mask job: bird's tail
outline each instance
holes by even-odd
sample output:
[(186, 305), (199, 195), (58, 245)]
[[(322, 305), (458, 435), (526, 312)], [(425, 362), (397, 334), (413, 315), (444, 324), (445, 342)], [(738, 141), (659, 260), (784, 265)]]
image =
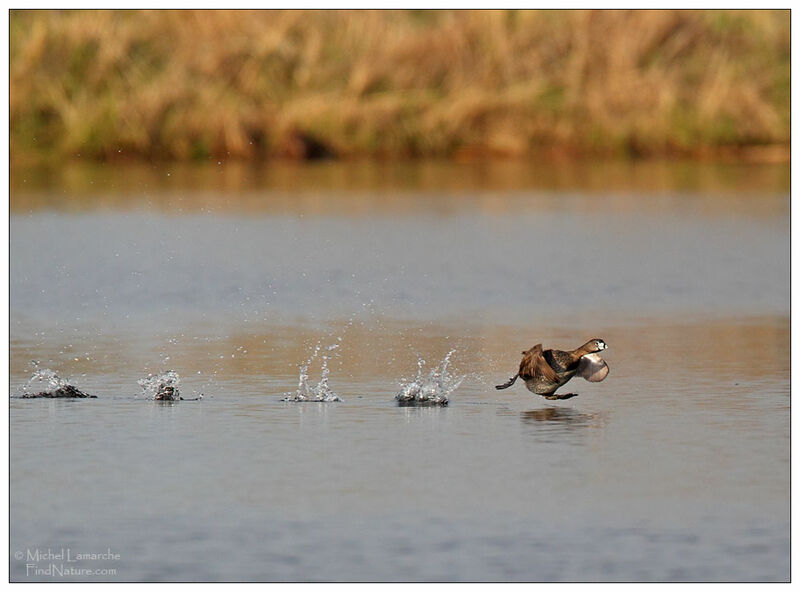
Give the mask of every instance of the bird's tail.
[(499, 390), (508, 388), (513, 385), (517, 378), (518, 378), (519, 374), (516, 374), (505, 383), (501, 385), (496, 385), (495, 388)]

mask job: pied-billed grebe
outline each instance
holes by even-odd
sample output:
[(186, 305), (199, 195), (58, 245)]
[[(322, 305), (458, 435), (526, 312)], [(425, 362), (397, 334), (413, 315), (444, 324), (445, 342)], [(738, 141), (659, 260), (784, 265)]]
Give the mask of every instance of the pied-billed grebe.
[(565, 351), (549, 349), (544, 351), (540, 343), (524, 352), (518, 373), (504, 384), (495, 386), (498, 390), (512, 386), (518, 377), (524, 379), (527, 389), (548, 399), (567, 399), (578, 395), (574, 393), (556, 395), (555, 391), (577, 374), (590, 382), (600, 382), (607, 376), (609, 369), (606, 363), (597, 353), (608, 347), (602, 339), (593, 339), (575, 350)]

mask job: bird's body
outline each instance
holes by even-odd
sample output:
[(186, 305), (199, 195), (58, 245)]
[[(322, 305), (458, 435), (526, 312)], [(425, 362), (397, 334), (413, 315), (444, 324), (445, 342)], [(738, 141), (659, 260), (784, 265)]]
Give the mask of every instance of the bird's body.
[(556, 396), (555, 391), (566, 383), (577, 374), (589, 381), (596, 382), (603, 380), (608, 373), (608, 366), (597, 353), (608, 347), (602, 339), (593, 339), (577, 349), (568, 351), (549, 349), (543, 351), (541, 343), (523, 352), (523, 356), (518, 373), (505, 384), (496, 386), (497, 389), (509, 388), (519, 378), (523, 379), (528, 390), (549, 399), (563, 399), (577, 396), (571, 393)]

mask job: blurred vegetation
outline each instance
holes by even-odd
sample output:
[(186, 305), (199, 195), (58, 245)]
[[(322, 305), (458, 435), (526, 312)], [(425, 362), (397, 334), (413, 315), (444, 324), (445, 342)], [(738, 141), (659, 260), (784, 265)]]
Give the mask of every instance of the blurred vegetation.
[(101, 160), (131, 158), (179, 160), (335, 156), (417, 157), (533, 154), (642, 156), (731, 154), (759, 160), (788, 159), (790, 102), (790, 11), (93, 11), (13, 11), (10, 18), (10, 109), (12, 162), (28, 163), (76, 157)]

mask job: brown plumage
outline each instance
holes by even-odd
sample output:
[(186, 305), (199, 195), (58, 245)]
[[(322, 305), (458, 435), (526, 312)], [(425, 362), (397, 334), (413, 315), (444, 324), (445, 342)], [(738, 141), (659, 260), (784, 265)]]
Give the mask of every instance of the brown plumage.
[(566, 383), (576, 374), (592, 382), (602, 381), (607, 375), (609, 370), (605, 361), (596, 353), (608, 347), (602, 339), (593, 339), (575, 350), (567, 351), (549, 349), (543, 350), (542, 345), (538, 344), (528, 350), (522, 352), (523, 356), (518, 373), (504, 384), (495, 386), (499, 389), (504, 389), (513, 385), (517, 378), (523, 378), (529, 391), (544, 396), (548, 399), (565, 399), (577, 396), (573, 393), (556, 395), (555, 391)]

